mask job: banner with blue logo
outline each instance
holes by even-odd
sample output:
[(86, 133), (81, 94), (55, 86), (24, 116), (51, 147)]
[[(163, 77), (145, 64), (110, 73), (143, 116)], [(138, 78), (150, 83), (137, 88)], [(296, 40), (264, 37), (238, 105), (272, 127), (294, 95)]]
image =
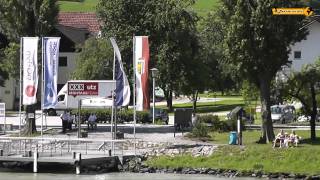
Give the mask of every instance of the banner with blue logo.
[(129, 104), (130, 100), (130, 88), (126, 74), (125, 74), (123, 66), (120, 52), (117, 44), (114, 38), (110, 38), (114, 51), (115, 55), (114, 70), (114, 80), (116, 80), (116, 91), (115, 89), (116, 95), (115, 106), (126, 106)]
[(43, 108), (45, 109), (54, 108), (57, 103), (57, 87), (58, 73), (58, 69), (59, 51), (60, 37), (44, 37), (43, 40), (43, 50), (44, 80), (43, 89), (44, 87)]

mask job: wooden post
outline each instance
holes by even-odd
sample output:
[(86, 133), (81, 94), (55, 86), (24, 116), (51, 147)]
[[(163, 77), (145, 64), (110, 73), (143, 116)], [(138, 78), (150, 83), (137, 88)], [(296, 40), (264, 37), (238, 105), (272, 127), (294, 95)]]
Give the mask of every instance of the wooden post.
[(33, 170), (34, 173), (37, 173), (38, 172), (37, 163), (38, 155), (38, 151), (36, 147), (34, 154)]
[(81, 162), (81, 153), (77, 153), (76, 156), (77, 163), (76, 164), (76, 173), (77, 175), (81, 173), (81, 168), (80, 170)]

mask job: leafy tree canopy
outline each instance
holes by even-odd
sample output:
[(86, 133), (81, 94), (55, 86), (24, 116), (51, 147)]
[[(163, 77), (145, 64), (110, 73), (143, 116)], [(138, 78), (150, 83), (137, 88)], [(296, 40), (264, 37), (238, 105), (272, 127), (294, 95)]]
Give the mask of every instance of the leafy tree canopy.
[(271, 141), (274, 137), (270, 108), (270, 85), (272, 80), (283, 65), (289, 64), (288, 55), (290, 51), (290, 45), (302, 40), (307, 34), (306, 28), (302, 28), (305, 23), (303, 16), (272, 16), (272, 8), (277, 7), (301, 7), (301, 2), (297, 0), (284, 0), (280, 1), (276, 0), (222, 0), (222, 11), (220, 14), (224, 28), (224, 46), (227, 63), (235, 65), (241, 77), (249, 79), (252, 83), (256, 84), (260, 91), (262, 110), (262, 131), (261, 142)]
[(309, 64), (303, 67), (302, 72), (292, 72), (289, 76), (287, 80), (283, 82), (284, 86), (282, 88), (283, 92), (282, 93), (287, 96), (288, 99), (293, 99), (297, 100), (301, 102), (303, 106), (303, 112), (307, 115), (311, 117), (310, 123), (311, 129), (311, 139), (315, 141), (316, 137), (315, 124), (318, 106), (317, 100), (317, 96), (320, 92), (319, 82), (320, 84), (320, 58), (313, 64)]
[(135, 0), (131, 1), (123, 0), (104, 1), (100, 0), (97, 9), (98, 16), (104, 25), (102, 29), (104, 37), (116, 37), (119, 46), (122, 51), (123, 58), (127, 65), (127, 68), (132, 70), (132, 36), (139, 35), (149, 36), (150, 46), (150, 52), (151, 58), (150, 67), (156, 67), (159, 71), (158, 85), (165, 91), (165, 95), (170, 109), (172, 105), (172, 91), (179, 89), (181, 79), (184, 75), (184, 69), (189, 63), (187, 63), (197, 55), (197, 44), (195, 40), (196, 23), (198, 19), (196, 15), (189, 7), (195, 1), (191, 0), (165, 0), (161, 1), (153, 0)]
[(72, 75), (73, 79), (102, 80), (108, 79), (112, 79), (113, 69), (113, 51), (111, 46), (107, 39), (103, 39), (89, 38), (84, 44), (83, 46), (78, 48), (81, 52), (77, 55), (76, 60), (76, 68)]
[(25, 36), (45, 36), (52, 31), (57, 20), (56, 18), (59, 10), (58, 7), (57, 0), (4, 0), (0, 0), (0, 32), (4, 34), (11, 40), (18, 41), (20, 37)]

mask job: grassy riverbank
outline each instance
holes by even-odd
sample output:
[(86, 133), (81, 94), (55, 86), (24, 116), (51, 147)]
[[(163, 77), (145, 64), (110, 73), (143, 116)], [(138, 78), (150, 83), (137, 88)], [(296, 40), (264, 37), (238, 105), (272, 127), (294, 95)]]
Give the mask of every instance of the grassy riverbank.
[[(176, 157), (172, 157), (164, 156), (151, 159), (147, 161), (147, 164), (154, 167), (163, 168), (175, 168), (179, 167), (188, 168), (209, 168), (230, 169), (244, 171), (253, 171), (257, 170), (269, 173), (282, 172), (288, 173), (313, 174), (320, 174), (320, 152), (320, 137), (317, 142), (312, 142), (308, 139), (310, 131), (297, 131), (298, 135), (302, 136), (304, 139), (299, 147), (284, 149), (278, 149), (280, 148), (273, 149), (271, 144), (256, 144), (255, 142), (259, 136), (259, 131), (248, 131), (243, 134), (245, 147), (225, 145), (221, 145), (213, 155), (209, 157), (192, 157), (189, 155), (183, 155)], [(214, 133), (211, 135), (213, 138), (213, 143), (221, 144), (220, 143), (226, 144), (228, 141), (228, 133)], [(320, 134), (319, 130), (316, 134)]]

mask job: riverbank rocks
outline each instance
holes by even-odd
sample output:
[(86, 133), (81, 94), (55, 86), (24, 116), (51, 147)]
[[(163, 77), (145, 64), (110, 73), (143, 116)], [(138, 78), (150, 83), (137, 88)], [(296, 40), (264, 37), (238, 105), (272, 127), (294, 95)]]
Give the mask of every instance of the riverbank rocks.
[(197, 145), (173, 145), (165, 147), (149, 149), (146, 149), (143, 153), (143, 154), (145, 157), (160, 156), (165, 155), (175, 157), (173, 156), (184, 154), (190, 154), (194, 157), (205, 156), (209, 156), (214, 152), (217, 147), (218, 146), (210, 145), (201, 145), (195, 144)]
[[(299, 174), (279, 173), (265, 173), (261, 171), (240, 171), (228, 169), (224, 169), (202, 168), (180, 168), (182, 167), (174, 168), (161, 168), (149, 167), (144, 164), (143, 165), (143, 161), (142, 164), (133, 166), (130, 172), (145, 173), (165, 173), (186, 174), (202, 174), (213, 175), (217, 177), (226, 177), (228, 178), (243, 177), (263, 178), (276, 179), (320, 179), (320, 175), (308, 176)], [(138, 163), (140, 161), (132, 160), (130, 161)], [(141, 169), (136, 169), (138, 167)]]

